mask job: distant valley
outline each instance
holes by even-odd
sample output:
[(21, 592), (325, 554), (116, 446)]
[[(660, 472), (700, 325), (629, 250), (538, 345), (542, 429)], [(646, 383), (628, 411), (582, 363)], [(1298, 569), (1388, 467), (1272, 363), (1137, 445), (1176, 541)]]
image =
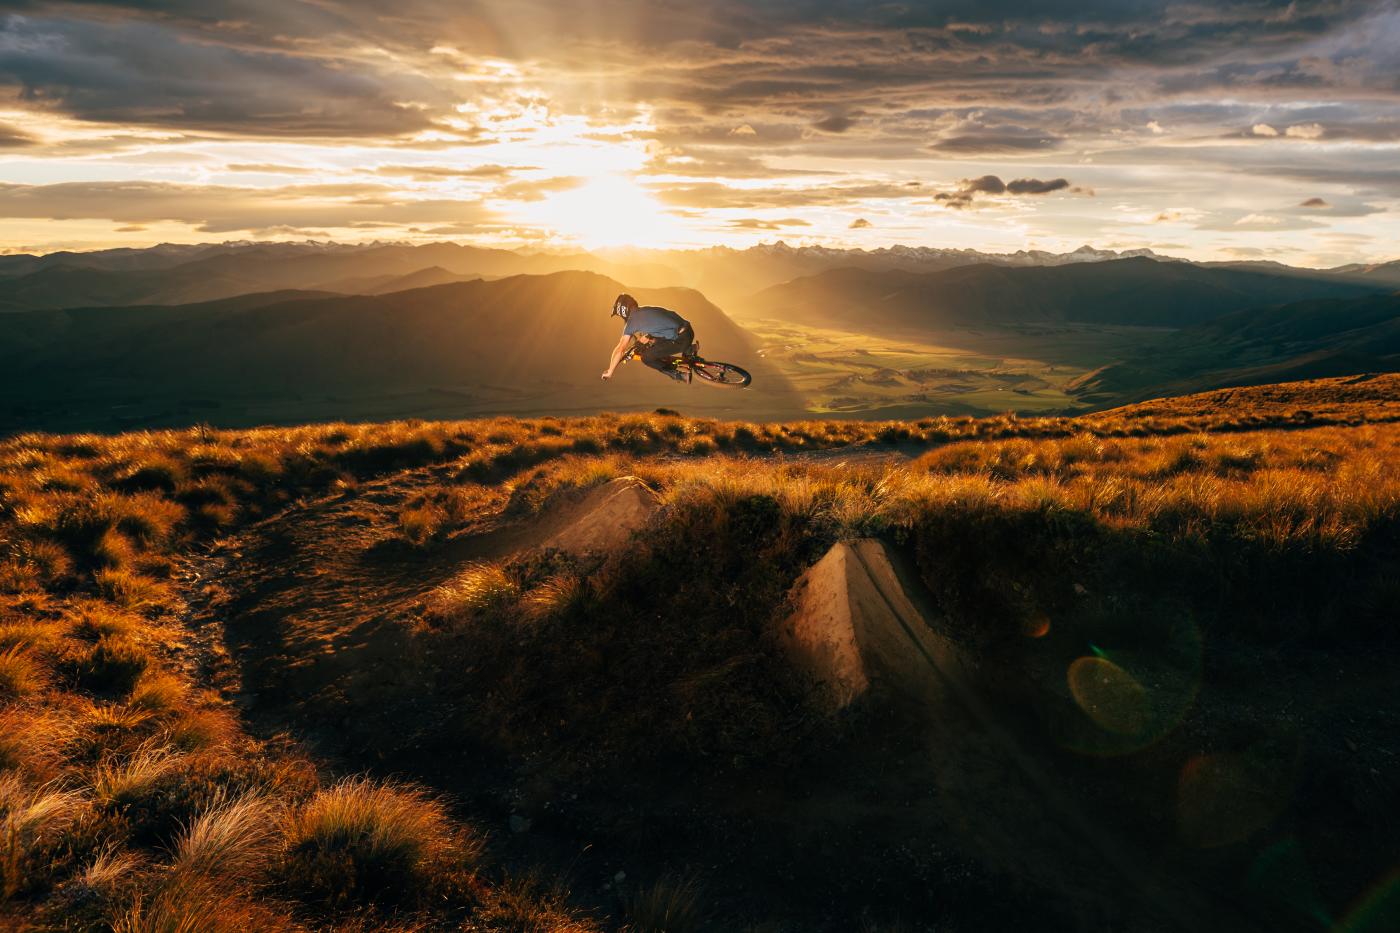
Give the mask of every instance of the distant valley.
[[(527, 253), (456, 245), (225, 244), (0, 258), (0, 431), (47, 427), (108, 430), (207, 423), (232, 426), (326, 420), (679, 407), (693, 414), (771, 418), (825, 415), (904, 418), (936, 414), (1044, 413), (1087, 410), (1174, 393), (1399, 368), (1400, 262), (1312, 271), (1268, 263), (1191, 263), (1152, 255), (1083, 249), (1070, 253), (989, 254), (920, 248), (861, 251), (775, 245), (736, 250)], [(634, 364), (608, 385), (598, 379), (619, 326), (605, 311), (623, 289), (675, 309), (695, 322), (705, 353), (751, 368), (756, 383), (740, 393), (671, 385)]]

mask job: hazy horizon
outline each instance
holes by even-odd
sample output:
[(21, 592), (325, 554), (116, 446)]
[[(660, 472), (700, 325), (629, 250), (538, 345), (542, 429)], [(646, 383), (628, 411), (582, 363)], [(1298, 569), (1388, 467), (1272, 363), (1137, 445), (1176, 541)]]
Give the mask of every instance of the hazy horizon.
[(403, 240), (554, 249), (747, 247), (765, 241), (864, 249), (903, 245), (994, 251), (1146, 248), (1192, 260), (1266, 259), (1311, 267), (1388, 260), (1400, 238), (1400, 84), (1400, 8), (1395, 1), (1041, 4), (942, 2), (878, 7), (844, 2), (718, 3), (695, 9), (617, 0), (577, 4), (483, 2), (466, 12), (441, 0), (411, 0), (386, 18), (362, 0), (79, 3), (21, 0), (0, 11), (0, 251), (39, 253), (231, 239)]

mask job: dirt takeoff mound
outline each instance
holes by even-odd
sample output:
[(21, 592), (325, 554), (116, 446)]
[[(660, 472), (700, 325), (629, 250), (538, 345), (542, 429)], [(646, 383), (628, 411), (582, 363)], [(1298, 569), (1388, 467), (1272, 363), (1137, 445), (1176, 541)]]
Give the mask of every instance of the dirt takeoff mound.
[(418, 721), (428, 661), (405, 622), (419, 613), (424, 594), (453, 580), (470, 562), (503, 559), (537, 549), (554, 549), (578, 557), (602, 558), (614, 552), (645, 524), (659, 504), (654, 493), (636, 478), (619, 478), (593, 488), (562, 496), (539, 515), (511, 523), (500, 513), (483, 515), (478, 525), (433, 549), (402, 547), (397, 523), (402, 504), (427, 482), (443, 482), (445, 477), (407, 475), (322, 501), (231, 540), (205, 571), (218, 578), (198, 613), (224, 622), (226, 647), (236, 664), (226, 672), (244, 705), (298, 723), (306, 735), (353, 746), (380, 743), (385, 731), (403, 732), (403, 723)]
[(883, 542), (872, 538), (838, 543), (797, 581), (792, 592), (793, 611), (779, 624), (779, 638), (791, 661), (820, 684), (830, 709), (841, 709), (865, 695), (900, 699), (935, 709), (947, 698), (948, 691), (963, 682), (963, 663), (953, 645), (929, 626), (927, 608)]
[(549, 533), (540, 546), (545, 549), (554, 549), (575, 555), (608, 553), (619, 547), (644, 526), (658, 507), (657, 495), (637, 477), (620, 477), (593, 489), (579, 501), (569, 506), (559, 518), (553, 521), (546, 517)]

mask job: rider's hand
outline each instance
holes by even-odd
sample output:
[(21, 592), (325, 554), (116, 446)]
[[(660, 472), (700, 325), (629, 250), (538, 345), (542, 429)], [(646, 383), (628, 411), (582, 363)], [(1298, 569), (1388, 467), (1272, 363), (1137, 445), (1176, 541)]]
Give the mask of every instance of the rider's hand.
[(609, 380), (613, 374), (611, 370), (601, 373), (601, 379), (605, 381)]

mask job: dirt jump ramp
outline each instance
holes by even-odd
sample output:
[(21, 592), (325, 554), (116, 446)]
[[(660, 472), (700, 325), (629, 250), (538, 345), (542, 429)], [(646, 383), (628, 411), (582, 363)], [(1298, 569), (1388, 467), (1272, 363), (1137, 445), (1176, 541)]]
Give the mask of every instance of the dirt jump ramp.
[(963, 662), (953, 644), (930, 628), (915, 589), (883, 543), (875, 538), (837, 543), (796, 582), (792, 592), (793, 611), (778, 625), (778, 638), (791, 661), (817, 683), (828, 706), (836, 711), (867, 695), (894, 698), (936, 709), (963, 683)]
[(577, 556), (610, 553), (625, 544), (631, 536), (645, 525), (660, 505), (656, 494), (637, 477), (620, 477), (592, 489), (579, 501), (564, 508), (557, 515), (547, 518), (548, 530), (539, 547), (557, 550)]

